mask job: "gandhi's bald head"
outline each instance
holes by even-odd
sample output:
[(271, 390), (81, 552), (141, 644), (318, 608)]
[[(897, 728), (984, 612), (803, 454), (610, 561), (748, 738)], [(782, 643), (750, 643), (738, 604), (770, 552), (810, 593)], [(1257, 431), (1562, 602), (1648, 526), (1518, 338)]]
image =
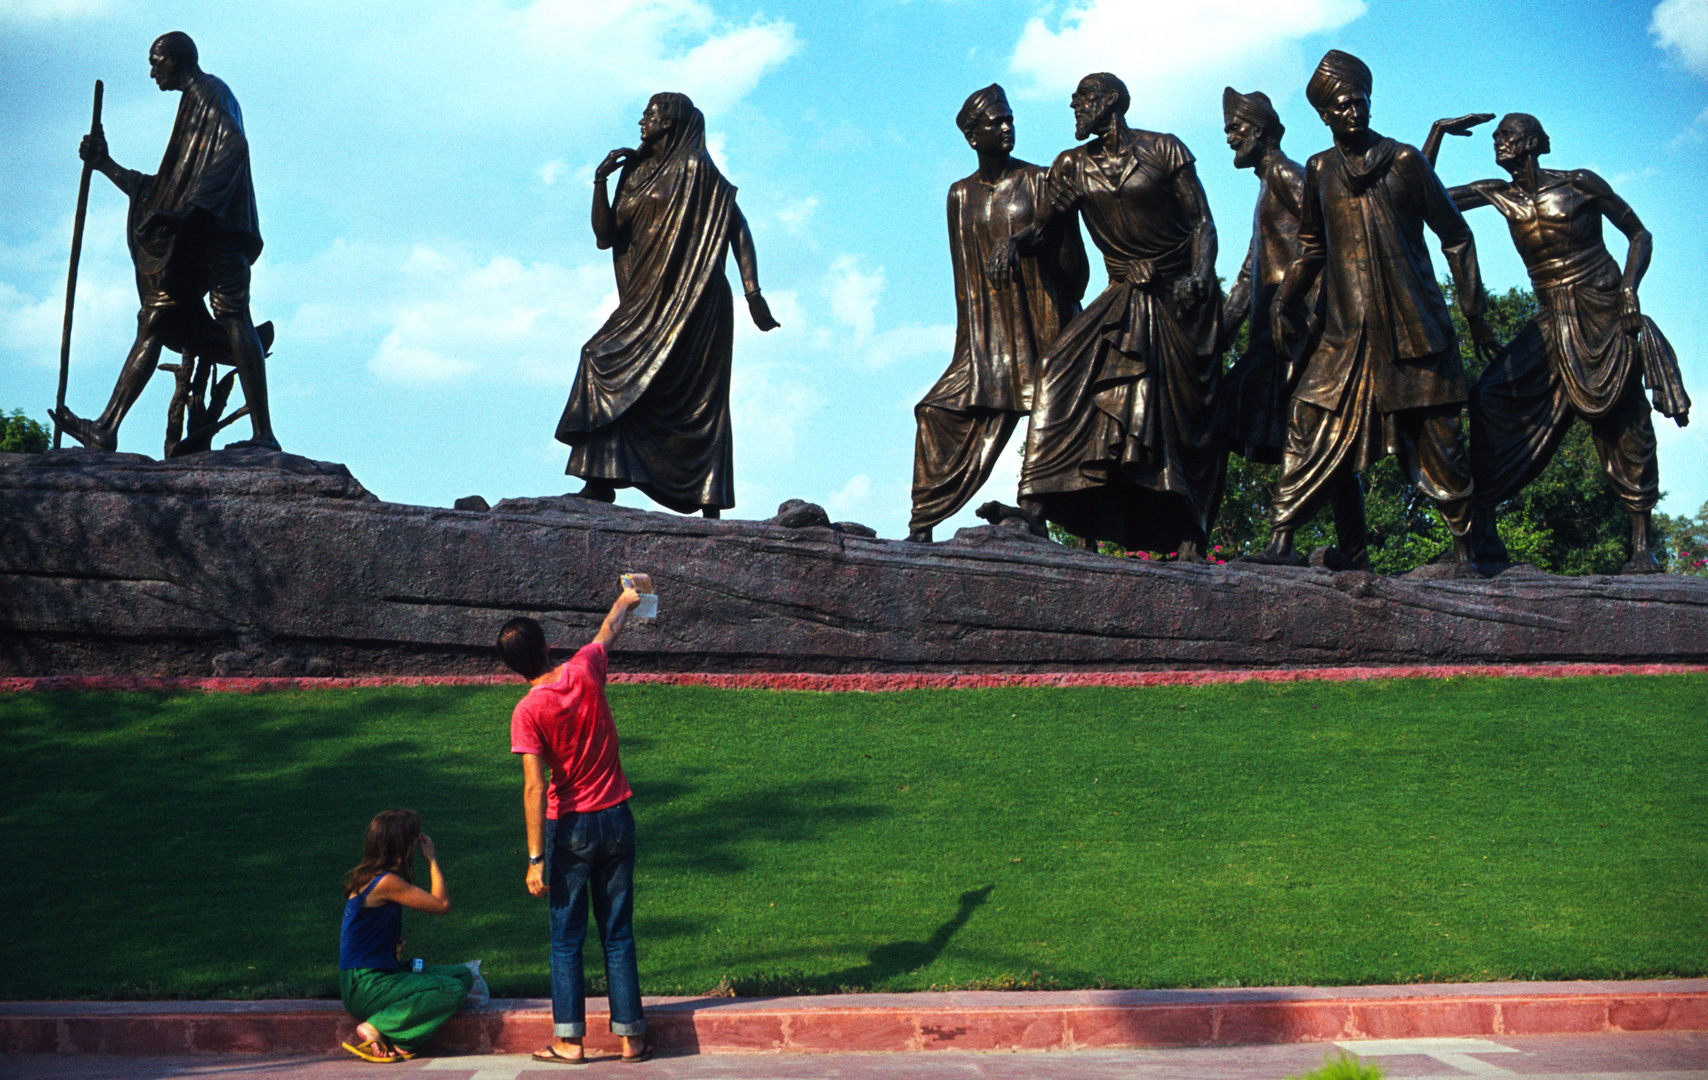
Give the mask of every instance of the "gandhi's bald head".
[(180, 31), (172, 31), (162, 35), (154, 41), (150, 49), (150, 74), (162, 91), (171, 90), (183, 90), (188, 75), (199, 72), (199, 60), (197, 48), (190, 36)]

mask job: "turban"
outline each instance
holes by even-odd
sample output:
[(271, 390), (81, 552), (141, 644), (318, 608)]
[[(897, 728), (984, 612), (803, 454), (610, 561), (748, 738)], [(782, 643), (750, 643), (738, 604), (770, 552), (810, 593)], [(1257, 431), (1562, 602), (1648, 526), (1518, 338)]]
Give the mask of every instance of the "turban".
[(1273, 133), (1277, 139), (1284, 133), (1284, 128), (1267, 95), (1258, 90), (1248, 95), (1239, 93), (1231, 87), (1225, 87), (1223, 97), (1224, 123), (1241, 120), (1253, 125), (1263, 132)]
[(978, 119), (989, 106), (999, 103), (1005, 106), (1008, 104), (1004, 89), (998, 84), (993, 83), (969, 96), (957, 114), (956, 122), (963, 134), (968, 134)]
[(1339, 50), (1330, 50), (1324, 56), (1307, 84), (1306, 95), (1310, 104), (1320, 112), (1341, 89), (1347, 86), (1355, 87), (1368, 96), (1372, 88), (1372, 77), (1369, 68), (1358, 58)]

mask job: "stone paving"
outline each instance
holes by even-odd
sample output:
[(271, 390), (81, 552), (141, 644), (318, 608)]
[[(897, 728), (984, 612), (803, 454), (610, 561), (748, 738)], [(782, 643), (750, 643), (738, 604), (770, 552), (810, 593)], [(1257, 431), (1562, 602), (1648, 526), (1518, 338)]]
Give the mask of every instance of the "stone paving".
[[(386, 1067), (380, 1072), (397, 1080), (549, 1080), (550, 1075), (622, 1076), (635, 1080), (1047, 1080), (1281, 1080), (1320, 1066), (1327, 1056), (1345, 1051), (1383, 1068), (1387, 1080), (1440, 1080), (1507, 1076), (1538, 1080), (1708, 1080), (1708, 1032), (1647, 1032), (1477, 1038), (1427, 1038), (1211, 1048), (977, 1053), (950, 1051), (909, 1054), (664, 1054), (644, 1063), (623, 1065), (614, 1057), (597, 1058), (581, 1069), (535, 1063), (524, 1055), (481, 1055), (423, 1059)], [(170, 1076), (236, 1080), (341, 1080), (373, 1076), (375, 1067), (342, 1055), (143, 1057), (62, 1054), (0, 1055), (0, 1078), (23, 1080), (162, 1080)]]

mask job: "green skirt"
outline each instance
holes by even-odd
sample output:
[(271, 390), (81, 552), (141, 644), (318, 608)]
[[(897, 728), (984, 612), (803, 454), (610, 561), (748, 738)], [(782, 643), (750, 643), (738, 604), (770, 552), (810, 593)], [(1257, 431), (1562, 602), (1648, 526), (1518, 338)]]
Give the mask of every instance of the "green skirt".
[(474, 974), (464, 965), (429, 966), (423, 973), (362, 968), (340, 970), (341, 998), (346, 1009), (359, 1022), (368, 1022), (398, 1049), (412, 1053), (430, 1037), (463, 1003), (473, 987)]

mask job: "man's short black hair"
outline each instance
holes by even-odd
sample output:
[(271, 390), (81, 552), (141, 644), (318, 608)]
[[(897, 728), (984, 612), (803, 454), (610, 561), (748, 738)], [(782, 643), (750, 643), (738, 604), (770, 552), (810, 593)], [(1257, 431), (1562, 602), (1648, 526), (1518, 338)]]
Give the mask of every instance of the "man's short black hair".
[(551, 668), (543, 627), (537, 621), (528, 617), (516, 617), (508, 621), (500, 630), (497, 641), (497, 649), (506, 664), (525, 678), (533, 680)]

